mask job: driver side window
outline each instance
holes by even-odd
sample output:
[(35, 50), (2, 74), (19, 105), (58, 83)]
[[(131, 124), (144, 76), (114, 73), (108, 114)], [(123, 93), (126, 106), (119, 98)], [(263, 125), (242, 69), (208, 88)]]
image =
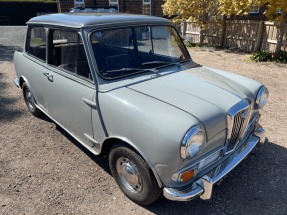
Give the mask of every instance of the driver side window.
[(50, 37), (51, 46), (50, 55), (51, 57), (49, 62), (50, 64), (81, 78), (92, 80), (92, 78), (85, 51), (81, 37), (76, 31), (52, 30)]

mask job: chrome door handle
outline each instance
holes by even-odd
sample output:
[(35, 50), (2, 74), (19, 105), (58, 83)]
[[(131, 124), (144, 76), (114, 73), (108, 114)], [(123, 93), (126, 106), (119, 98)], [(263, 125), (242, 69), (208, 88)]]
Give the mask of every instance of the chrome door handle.
[(49, 81), (53, 81), (53, 75), (50, 75), (49, 72), (42, 73), (44, 74), (42, 75), (46, 76)]
[(53, 75), (47, 75), (47, 79), (52, 82), (53, 82)]

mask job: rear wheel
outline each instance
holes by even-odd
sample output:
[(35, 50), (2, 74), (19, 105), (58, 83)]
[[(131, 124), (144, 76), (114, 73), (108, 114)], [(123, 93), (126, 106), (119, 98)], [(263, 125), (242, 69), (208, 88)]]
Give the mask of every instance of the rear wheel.
[(124, 146), (119, 145), (112, 149), (109, 155), (109, 165), (113, 176), (115, 180), (120, 188), (128, 198), (139, 204), (143, 205), (147, 205), (157, 200), (157, 199), (161, 194), (161, 190), (158, 185), (153, 173), (148, 165), (141, 156), (131, 149)]
[(41, 115), (41, 111), (36, 107), (35, 103), (35, 99), (31, 91), (26, 83), (24, 82), (22, 86), (23, 93), (24, 99), (29, 111), (35, 116), (39, 116)]

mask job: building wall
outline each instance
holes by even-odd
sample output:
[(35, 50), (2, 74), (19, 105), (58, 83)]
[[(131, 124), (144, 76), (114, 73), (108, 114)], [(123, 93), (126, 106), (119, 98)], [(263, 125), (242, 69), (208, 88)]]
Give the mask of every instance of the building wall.
[(26, 22), (32, 18), (33, 17), (44, 14), (52, 13), (56, 13), (57, 11), (57, 6), (55, 2), (50, 3), (36, 2), (30, 1), (32, 2), (1, 2), (0, 0), (0, 25), (26, 25)]
[[(143, 2), (143, 0), (118, 0), (119, 4), (119, 12), (123, 13), (136, 14), (142, 14)], [(162, 7), (163, 1), (161, 0), (151, 0), (151, 15), (156, 16), (163, 16), (162, 10), (161, 5)], [(61, 12), (67, 12), (72, 8), (74, 7), (74, 1), (72, 0), (57, 0), (58, 2), (58, 11)], [(109, 0), (85, 0), (85, 6), (88, 7), (94, 7), (109, 6)]]
[(263, 7), (259, 7), (259, 9), (258, 13), (250, 13), (247, 15), (240, 15), (242, 16), (234, 15), (230, 16), (227, 20), (257, 20), (266, 21), (267, 19), (267, 18), (264, 14), (264, 13), (266, 9), (266, 8), (264, 5)]

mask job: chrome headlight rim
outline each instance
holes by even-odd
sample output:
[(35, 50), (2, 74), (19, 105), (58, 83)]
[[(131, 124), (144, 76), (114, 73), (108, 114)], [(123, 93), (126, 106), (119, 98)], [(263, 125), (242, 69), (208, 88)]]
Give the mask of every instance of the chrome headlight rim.
[(262, 86), (259, 90), (256, 97), (254, 105), (254, 109), (257, 110), (262, 109), (265, 105), (267, 102), (269, 96), (269, 92), (267, 88), (264, 86)]
[(194, 157), (200, 152), (203, 147), (203, 143), (205, 139), (205, 131), (199, 126), (197, 125), (190, 128), (185, 135), (181, 143), (181, 157), (184, 159), (190, 159)]

